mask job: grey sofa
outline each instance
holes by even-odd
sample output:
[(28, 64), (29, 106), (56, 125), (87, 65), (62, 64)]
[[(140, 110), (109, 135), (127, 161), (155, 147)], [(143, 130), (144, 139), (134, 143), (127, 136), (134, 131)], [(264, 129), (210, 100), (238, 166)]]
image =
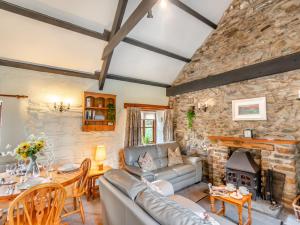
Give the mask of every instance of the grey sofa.
[[(168, 167), (168, 148), (173, 148), (179, 147), (178, 143), (174, 142), (161, 144), (141, 146), (135, 147), (129, 147), (124, 149), (124, 160), (125, 170), (139, 178), (144, 177), (149, 181), (160, 180), (166, 180), (172, 183), (174, 190), (177, 191), (193, 184), (201, 181), (202, 177), (202, 164), (201, 160), (197, 157), (191, 157), (183, 156), (184, 164), (176, 165)], [(158, 169), (153, 171), (144, 171), (139, 167), (138, 162), (139, 156), (145, 154), (145, 152), (149, 152), (154, 160), (156, 165)]]
[[(193, 209), (199, 209), (205, 211), (201, 206), (187, 199), (187, 201), (181, 207), (182, 213), (175, 212), (171, 209), (167, 207), (172, 204), (179, 205), (171, 199), (174, 199), (170, 197), (170, 201), (167, 203), (163, 201), (158, 197), (158, 199), (152, 198), (145, 202), (145, 204), (149, 205), (149, 211), (141, 207), (139, 201), (143, 200), (145, 191), (149, 193), (149, 189), (144, 189), (134, 198), (132, 198), (132, 191), (124, 191), (132, 188), (136, 190), (141, 186), (136, 184), (130, 185), (126, 184), (122, 185), (122, 183), (127, 183), (123, 180), (117, 184), (113, 184), (104, 177), (106, 176), (101, 176), (98, 181), (100, 187), (100, 191), (102, 208), (103, 225), (158, 225), (162, 224), (183, 225), (201, 225), (190, 218), (195, 217)], [(224, 218), (213, 214), (207, 213), (212, 217), (221, 225), (234, 225), (233, 223)], [(186, 207), (188, 201), (190, 201), (191, 207)], [(160, 220), (164, 220), (164, 222), (157, 222)], [(156, 201), (156, 205), (151, 204)], [(127, 180), (133, 179), (129, 177)]]

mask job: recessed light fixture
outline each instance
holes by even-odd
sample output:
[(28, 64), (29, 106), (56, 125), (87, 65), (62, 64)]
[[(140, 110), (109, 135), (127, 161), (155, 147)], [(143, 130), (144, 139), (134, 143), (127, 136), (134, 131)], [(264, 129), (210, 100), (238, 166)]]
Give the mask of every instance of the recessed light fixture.
[(167, 0), (160, 0), (160, 5), (162, 8), (166, 8), (167, 6)]

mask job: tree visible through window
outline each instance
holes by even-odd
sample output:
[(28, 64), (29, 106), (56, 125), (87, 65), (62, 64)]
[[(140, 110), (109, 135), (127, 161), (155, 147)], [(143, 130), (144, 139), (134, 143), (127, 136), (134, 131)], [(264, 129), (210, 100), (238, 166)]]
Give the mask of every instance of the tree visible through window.
[(156, 143), (156, 113), (154, 112), (142, 112), (141, 119), (142, 117), (141, 125), (142, 143), (145, 144), (152, 144)]

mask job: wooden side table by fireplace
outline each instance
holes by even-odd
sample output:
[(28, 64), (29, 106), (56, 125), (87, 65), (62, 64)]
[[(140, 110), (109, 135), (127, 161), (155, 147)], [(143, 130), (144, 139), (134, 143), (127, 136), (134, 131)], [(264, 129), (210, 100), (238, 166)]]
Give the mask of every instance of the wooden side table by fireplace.
[(108, 166), (104, 166), (103, 170), (95, 169), (91, 169), (89, 172), (87, 186), (87, 200), (90, 200), (90, 198), (94, 199), (97, 195), (99, 192), (99, 188), (96, 184), (96, 180), (106, 172), (112, 168)]
[[(252, 221), (251, 208), (251, 199), (252, 195), (251, 193), (247, 195), (244, 195), (242, 199), (236, 199), (231, 197), (215, 196), (210, 195), (211, 206), (211, 210), (212, 212), (222, 216), (226, 215), (225, 214), (225, 202), (232, 205), (236, 206), (238, 210), (239, 225), (251, 225)], [(248, 218), (245, 224), (243, 224), (242, 213), (243, 207), (246, 202), (248, 205)], [(217, 212), (215, 206), (215, 202), (216, 200), (220, 200), (222, 203), (221, 209)]]

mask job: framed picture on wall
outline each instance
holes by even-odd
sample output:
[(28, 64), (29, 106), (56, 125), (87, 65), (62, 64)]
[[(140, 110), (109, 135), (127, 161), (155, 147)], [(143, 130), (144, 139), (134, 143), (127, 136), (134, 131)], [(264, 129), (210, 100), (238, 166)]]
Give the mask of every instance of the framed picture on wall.
[(266, 97), (262, 97), (258, 98), (247, 99), (233, 100), (232, 103), (232, 116), (234, 121), (249, 120), (267, 120), (266, 107)]

